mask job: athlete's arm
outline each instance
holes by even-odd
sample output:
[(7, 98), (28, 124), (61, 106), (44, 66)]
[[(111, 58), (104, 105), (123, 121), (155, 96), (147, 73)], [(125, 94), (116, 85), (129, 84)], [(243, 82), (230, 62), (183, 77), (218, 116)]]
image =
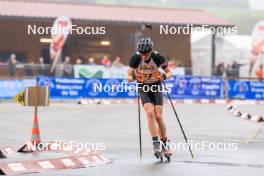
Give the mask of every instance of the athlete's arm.
[(132, 82), (136, 79), (134, 79), (134, 74), (135, 70), (136, 69), (129, 67), (128, 72), (128, 78), (127, 76), (128, 82)]
[(157, 63), (159, 64), (157, 65), (163, 69), (165, 73), (162, 73), (165, 75), (161, 75), (161, 79), (170, 79), (173, 75), (171, 71), (168, 66), (168, 64), (165, 57), (158, 53), (156, 53), (157, 58), (158, 58), (156, 62)]
[(128, 76), (127, 80), (128, 78), (128, 82), (132, 82), (136, 79), (134, 78), (138, 75), (134, 75), (136, 74), (135, 71), (138, 66), (140, 62), (140, 58), (139, 60), (138, 55), (134, 55), (130, 58), (129, 63)]
[(163, 69), (165, 73), (166, 79), (170, 79), (173, 75), (169, 67), (167, 66), (168, 67), (164, 68)]

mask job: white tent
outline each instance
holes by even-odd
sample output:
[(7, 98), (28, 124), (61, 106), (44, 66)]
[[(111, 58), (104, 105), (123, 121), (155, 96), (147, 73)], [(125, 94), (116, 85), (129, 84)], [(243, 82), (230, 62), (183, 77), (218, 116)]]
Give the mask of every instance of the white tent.
[[(215, 40), (216, 44), (216, 58), (215, 63), (216, 65), (221, 62), (225, 62), (225, 65), (230, 64), (234, 61), (237, 61), (237, 63), (246, 64), (246, 66), (241, 67), (240, 72), (240, 76), (248, 76), (249, 62), (251, 47), (251, 36), (239, 35), (230, 35), (228, 36), (217, 36)], [(212, 36), (207, 32), (196, 32), (191, 34), (191, 45), (192, 51), (191, 49), (192, 63), (192, 70), (194, 75), (198, 75), (207, 76), (211, 75), (211, 64), (212, 56), (211, 52), (212, 48)]]

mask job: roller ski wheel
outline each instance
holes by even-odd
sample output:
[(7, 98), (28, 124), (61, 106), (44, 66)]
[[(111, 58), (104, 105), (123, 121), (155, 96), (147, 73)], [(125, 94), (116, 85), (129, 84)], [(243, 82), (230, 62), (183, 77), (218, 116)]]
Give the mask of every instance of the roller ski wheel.
[(163, 153), (160, 151), (155, 151), (154, 156), (158, 159), (161, 161), (159, 162), (163, 162)]
[(166, 158), (168, 162), (170, 162), (172, 153), (171, 152), (170, 150), (164, 150), (163, 153), (164, 157)]
[(155, 142), (154, 144), (153, 142), (154, 156), (162, 162), (163, 162), (163, 153), (161, 149), (160, 142)]
[(164, 156), (167, 160), (169, 162), (170, 162), (172, 153), (169, 147), (170, 140), (168, 138), (167, 141), (164, 143), (162, 143), (162, 152)]

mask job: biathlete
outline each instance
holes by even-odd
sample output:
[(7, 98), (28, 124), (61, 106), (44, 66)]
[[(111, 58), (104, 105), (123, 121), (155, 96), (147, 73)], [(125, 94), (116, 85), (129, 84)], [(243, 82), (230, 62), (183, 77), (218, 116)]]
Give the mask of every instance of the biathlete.
[[(144, 37), (139, 40), (137, 51), (139, 51), (132, 56), (129, 61), (128, 80), (130, 82), (137, 81), (138, 91), (140, 95), (143, 106), (146, 113), (149, 131), (152, 137), (154, 151), (154, 155), (158, 158), (161, 158), (163, 154), (168, 160), (171, 155), (168, 145), (168, 140), (166, 132), (166, 128), (164, 122), (162, 114), (163, 103), (163, 99), (162, 86), (161, 81), (168, 79), (172, 77), (172, 73), (168, 67), (167, 61), (164, 56), (153, 50), (153, 44), (152, 40), (148, 37)], [(164, 73), (159, 73), (159, 68), (163, 69)]]

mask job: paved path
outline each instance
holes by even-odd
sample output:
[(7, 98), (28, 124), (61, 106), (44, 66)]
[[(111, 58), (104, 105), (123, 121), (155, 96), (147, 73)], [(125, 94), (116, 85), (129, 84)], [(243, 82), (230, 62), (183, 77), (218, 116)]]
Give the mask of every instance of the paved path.
[[(42, 141), (51, 141), (57, 139), (64, 141), (76, 141), (84, 143), (105, 143), (106, 147), (105, 154), (113, 159), (114, 163), (108, 165), (90, 168), (70, 170), (63, 170), (56, 172), (48, 173), (54, 175), (89, 175), (100, 176), (104, 175), (111, 176), (138, 175), (146, 176), (165, 175), (180, 175), (200, 176), (209, 175), (224, 176), (228, 175), (233, 176), (262, 176), (264, 172), (264, 134), (263, 130), (255, 141), (248, 145), (243, 143), (246, 137), (254, 131), (260, 125), (255, 123), (233, 117), (228, 114), (224, 105), (217, 105), (213, 104), (207, 105), (177, 105), (176, 107), (184, 128), (189, 139), (195, 142), (207, 141), (213, 143), (237, 143), (238, 149), (235, 151), (222, 151), (216, 150), (194, 151), (196, 158), (192, 160), (187, 150), (174, 151), (171, 163), (157, 163), (152, 153), (152, 149), (151, 140), (146, 125), (145, 115), (142, 112), (143, 138), (143, 160), (139, 159), (137, 111), (137, 105), (78, 105), (71, 103), (53, 103), (50, 107), (44, 108), (39, 108), (39, 118)], [(19, 105), (10, 103), (2, 103), (0, 106), (0, 139), (1, 145), (11, 145), (17, 147), (21, 146), (24, 142), (30, 138), (31, 129), (33, 121), (33, 108), (27, 107), (23, 107)], [(185, 142), (176, 120), (169, 105), (165, 105), (164, 112), (167, 126), (167, 130), (172, 142), (177, 143)], [(246, 106), (237, 106), (244, 111), (264, 115), (264, 108), (260, 105), (250, 105)], [(31, 175), (48, 175), (47, 174), (33, 174)]]

